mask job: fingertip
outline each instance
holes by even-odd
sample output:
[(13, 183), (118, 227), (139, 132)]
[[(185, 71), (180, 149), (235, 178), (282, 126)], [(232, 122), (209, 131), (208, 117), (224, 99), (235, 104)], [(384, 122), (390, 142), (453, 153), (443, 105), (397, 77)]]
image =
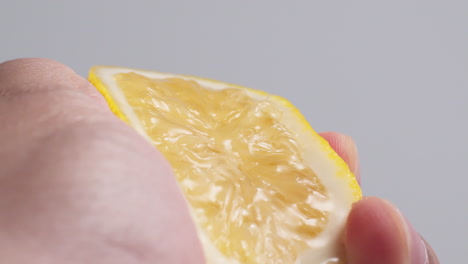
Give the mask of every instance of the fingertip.
[(408, 255), (408, 244), (405, 231), (405, 224), (395, 207), (388, 202), (382, 199), (374, 197), (368, 197), (356, 203), (353, 207), (348, 217), (345, 234), (345, 245), (348, 258), (349, 264), (373, 264), (377, 263), (382, 264), (407, 263)]
[(350, 169), (354, 174), (359, 184), (361, 179), (360, 172), (359, 157), (357, 147), (352, 137), (346, 135), (341, 133), (333, 132), (324, 132), (319, 134), (326, 140), (327, 140), (330, 145), (337, 153), (348, 165)]

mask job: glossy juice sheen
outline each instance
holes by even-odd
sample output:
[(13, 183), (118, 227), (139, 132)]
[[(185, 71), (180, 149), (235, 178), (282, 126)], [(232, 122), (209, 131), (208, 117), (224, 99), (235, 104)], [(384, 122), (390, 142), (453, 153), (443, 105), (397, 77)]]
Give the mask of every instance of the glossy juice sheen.
[(328, 221), (326, 212), (316, 209), (314, 205), (326, 202), (328, 198), (325, 189), (313, 171), (304, 161), (297, 145), (296, 136), (281, 123), (282, 111), (270, 101), (253, 99), (243, 90), (232, 88), (213, 90), (202, 87), (196, 82), (176, 78), (162, 79), (153, 79), (134, 73), (123, 73), (115, 76), (117, 83), (135, 112), (153, 143), (163, 154), (170, 163), (198, 223), (213, 243), (222, 253), (243, 263), (262, 264), (266, 263), (279, 264), (294, 263), (301, 252), (310, 246), (309, 242), (319, 234)]

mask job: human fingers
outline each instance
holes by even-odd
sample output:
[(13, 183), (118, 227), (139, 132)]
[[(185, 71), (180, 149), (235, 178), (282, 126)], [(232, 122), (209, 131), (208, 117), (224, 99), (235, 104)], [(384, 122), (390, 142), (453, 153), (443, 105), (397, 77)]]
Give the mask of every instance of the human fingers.
[(425, 246), (427, 250), (428, 260), (427, 264), (440, 264), (439, 260), (435, 252), (429, 243), (422, 237), (421, 238), (423, 239)]
[(319, 134), (328, 141), (330, 145), (337, 153), (348, 165), (350, 169), (355, 175), (359, 183), (361, 179), (360, 173), (360, 169), (358, 153), (357, 148), (353, 139), (346, 135), (340, 133), (334, 132), (324, 132)]
[(424, 242), (411, 225), (398, 210), (390, 203), (382, 199), (374, 197), (368, 197), (356, 203), (349, 214), (344, 238), (347, 257), (349, 264), (439, 264), (438, 260), (434, 253), (427, 250)]
[(21, 59), (0, 64), (0, 169), (0, 263), (199, 263), (203, 263), (202, 252), (186, 205), (167, 163), (157, 151), (131, 129), (116, 118), (100, 102), (101, 98), (88, 82), (63, 65), (49, 60), (39, 59)]

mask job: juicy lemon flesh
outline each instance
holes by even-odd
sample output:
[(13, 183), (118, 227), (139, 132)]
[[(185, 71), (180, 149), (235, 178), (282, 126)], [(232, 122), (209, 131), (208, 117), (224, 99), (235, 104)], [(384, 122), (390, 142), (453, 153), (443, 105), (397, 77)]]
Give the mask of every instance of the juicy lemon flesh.
[(160, 150), (171, 165), (194, 215), (195, 220), (211, 241), (228, 259), (234, 259), (247, 264), (292, 264), (313, 239), (318, 236), (328, 222), (328, 212), (315, 209), (316, 203), (325, 203), (329, 198), (326, 190), (314, 172), (303, 160), (300, 148), (297, 144), (296, 137), (282, 122), (282, 110), (269, 100), (252, 98), (244, 90), (233, 88), (214, 90), (200, 86), (197, 82), (178, 78), (153, 79), (133, 72), (114, 75), (116, 82), (154, 145)]

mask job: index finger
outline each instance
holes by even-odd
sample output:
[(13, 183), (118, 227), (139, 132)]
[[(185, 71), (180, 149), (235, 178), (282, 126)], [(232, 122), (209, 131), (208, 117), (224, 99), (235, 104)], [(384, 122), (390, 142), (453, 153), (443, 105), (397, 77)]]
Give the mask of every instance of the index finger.
[(334, 132), (322, 132), (324, 133), (319, 133), (324, 139), (328, 141), (330, 145), (337, 153), (348, 165), (350, 169), (354, 174), (359, 184), (361, 179), (360, 172), (359, 160), (357, 148), (355, 144), (353, 139), (349, 136), (340, 133)]

